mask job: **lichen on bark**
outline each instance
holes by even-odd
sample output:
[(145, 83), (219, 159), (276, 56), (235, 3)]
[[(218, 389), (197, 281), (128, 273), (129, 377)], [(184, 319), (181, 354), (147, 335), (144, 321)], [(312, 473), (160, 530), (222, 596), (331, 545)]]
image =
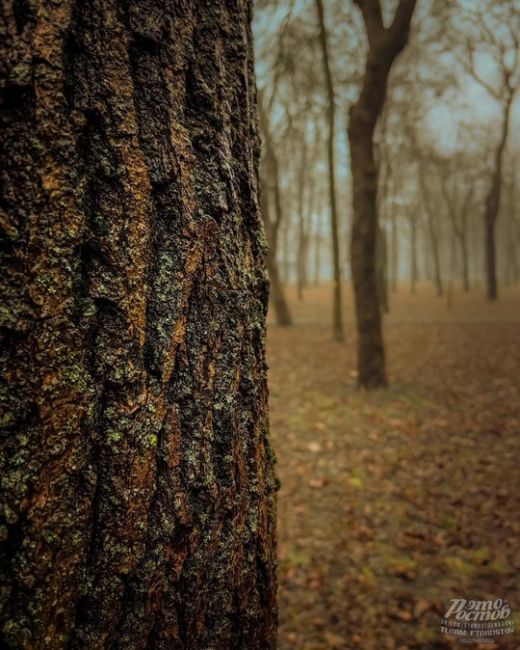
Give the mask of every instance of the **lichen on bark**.
[(274, 554), (275, 481), (268, 432), (265, 331), (268, 286), (264, 267), (265, 243), (257, 196), (259, 150), (249, 0), (225, 0), (163, 3), (158, 0), (66, 0), (62, 2), (4, 3), (0, 12), (0, 148), (3, 161), (0, 190), (2, 366), (6, 368), (1, 386), (0, 640), (7, 648), (274, 648), (276, 620)]

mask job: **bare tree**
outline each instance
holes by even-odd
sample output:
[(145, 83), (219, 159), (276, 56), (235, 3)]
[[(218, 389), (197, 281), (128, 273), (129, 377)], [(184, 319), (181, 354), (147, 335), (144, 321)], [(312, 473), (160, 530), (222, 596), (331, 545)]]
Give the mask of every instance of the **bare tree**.
[[(278, 326), (292, 326), (292, 319), (280, 275), (277, 259), (278, 237), (280, 226), (284, 220), (280, 184), (278, 158), (275, 151), (266, 111), (263, 105), (263, 98), (260, 92), (259, 105), (260, 123), (264, 146), (264, 152), (261, 169), (261, 208), (269, 249), (267, 253), (266, 260), (271, 286), (270, 298), (275, 311)], [(271, 196), (274, 201), (274, 218), (271, 209)]]
[(474, 187), (472, 182), (466, 183), (466, 188), (461, 190), (460, 179), (456, 178), (453, 167), (442, 160), (439, 169), (442, 192), (453, 233), (454, 238), (458, 242), (461, 256), (462, 276), (462, 283), (464, 291), (468, 292), (470, 288), (467, 235), (468, 233), (468, 219), (469, 213), (474, 197)]
[(327, 110), (328, 116), (328, 139), (327, 146), (329, 177), (330, 214), (333, 255), (334, 278), (333, 276), (333, 337), (339, 341), (343, 340), (341, 288), (341, 277), (337, 206), (336, 201), (335, 170), (335, 94), (329, 59), (327, 34), (322, 0), (315, 0), (318, 17), (320, 42), (322, 54), (322, 58), (328, 102)]
[(350, 109), (348, 135), (350, 147), (353, 184), (353, 206), (354, 210), (351, 239), (351, 263), (355, 297), (358, 338), (358, 380), (361, 387), (374, 388), (385, 386), (387, 382), (380, 305), (378, 296), (376, 267), (377, 213), (377, 173), (373, 146), (374, 130), (384, 105), (388, 78), (393, 62), (407, 43), (410, 23), (417, 0), (399, 0), (393, 21), (388, 28), (384, 26), (380, 0), (354, 0), (362, 14), (368, 42), (368, 51), (364, 76), (358, 100)]
[[(470, 7), (465, 5), (465, 26), (469, 28), (462, 35), (460, 30), (456, 32), (464, 41), (463, 61), (466, 71), (497, 103), (500, 109), (499, 137), (495, 147), (493, 165), (489, 187), (485, 202), (484, 219), (487, 296), (489, 300), (496, 300), (498, 296), (496, 262), (496, 247), (495, 236), (496, 224), (499, 213), (503, 178), (503, 162), (509, 131), (511, 109), (520, 80), (520, 12), (517, 3), (506, 0), (486, 0), (485, 2), (473, 3)], [(485, 56), (493, 64), (495, 71), (492, 79), (483, 75), (479, 68), (478, 55)]]

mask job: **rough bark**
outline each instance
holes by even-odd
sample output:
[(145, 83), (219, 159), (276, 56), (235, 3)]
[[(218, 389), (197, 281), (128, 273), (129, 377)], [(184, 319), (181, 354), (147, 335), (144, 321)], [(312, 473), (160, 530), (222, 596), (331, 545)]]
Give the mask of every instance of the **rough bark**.
[(358, 340), (358, 380), (361, 387), (374, 388), (385, 386), (387, 382), (381, 317), (377, 284), (376, 260), (377, 218), (377, 172), (374, 151), (374, 130), (384, 105), (389, 73), (394, 60), (407, 43), (409, 27), (416, 0), (400, 0), (392, 23), (388, 28), (384, 27), (381, 9), (379, 0), (355, 0), (362, 13), (368, 41), (368, 51), (365, 71), (359, 98), (350, 110), (348, 129), (353, 185), (353, 219), (351, 235), (351, 263), (355, 299)]
[(315, 0), (317, 10), (319, 27), (319, 35), (327, 94), (327, 111), (328, 129), (327, 152), (329, 179), (329, 191), (331, 234), (333, 258), (333, 338), (339, 341), (343, 340), (341, 284), (341, 273), (336, 196), (335, 179), (335, 95), (329, 59), (327, 34), (322, 0)]
[(269, 445), (264, 337), (268, 290), (264, 266), (265, 242), (257, 195), (258, 139), (249, 1), (174, 2), (111, 0), (3, 3), (0, 12), (0, 148), (3, 161), (0, 203), (3, 307), (1, 311), (2, 367), (6, 369), (0, 389), (2, 407), (0, 536), (0, 646), (4, 648), (250, 649), (275, 648), (274, 497), (276, 487)]

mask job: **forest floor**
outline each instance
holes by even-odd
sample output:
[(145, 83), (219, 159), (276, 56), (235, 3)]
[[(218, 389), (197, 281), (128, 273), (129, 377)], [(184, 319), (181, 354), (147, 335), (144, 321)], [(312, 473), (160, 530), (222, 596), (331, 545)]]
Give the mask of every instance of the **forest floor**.
[(413, 297), (404, 287), (391, 296), (391, 313), (384, 318), (390, 388), (368, 393), (356, 389), (355, 342), (350, 295), (345, 294), (346, 342), (333, 343), (329, 326), (331, 287), (309, 289), (302, 303), (289, 291), (296, 326), (283, 329), (270, 324), (268, 336), (268, 359), (270, 367), (271, 426), (281, 487), (279, 494), (279, 562), (280, 650), (367, 650), (468, 648), (440, 632), (440, 619), (452, 599), (508, 599), (516, 619), (516, 632), (494, 644), (469, 645), (473, 648), (520, 648), (520, 290), (505, 289), (498, 304), (487, 304), (480, 289), (467, 296), (455, 293), (451, 310), (425, 286)]

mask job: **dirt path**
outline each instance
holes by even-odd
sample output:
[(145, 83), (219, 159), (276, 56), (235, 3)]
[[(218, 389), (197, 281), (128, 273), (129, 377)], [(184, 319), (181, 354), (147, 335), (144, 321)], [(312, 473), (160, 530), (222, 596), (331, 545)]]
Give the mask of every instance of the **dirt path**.
[[(354, 342), (333, 343), (326, 325), (306, 325), (287, 330), (272, 327), (269, 334), (269, 350), (272, 427), (282, 487), (279, 498), (280, 580), (280, 650), (447, 648), (459, 647), (439, 632), (440, 618), (452, 598), (508, 599), (515, 615), (520, 616), (520, 476), (520, 323), (520, 303), (513, 295), (502, 322), (496, 322), (496, 312), (486, 317), (488, 306), (475, 298), (464, 319), (457, 313), (436, 318), (428, 296), (421, 314), (431, 312), (429, 319), (412, 317), (407, 296), (397, 303), (386, 329), (391, 389), (370, 394), (355, 390)], [(520, 633), (498, 644), (481, 647), (520, 648)]]

